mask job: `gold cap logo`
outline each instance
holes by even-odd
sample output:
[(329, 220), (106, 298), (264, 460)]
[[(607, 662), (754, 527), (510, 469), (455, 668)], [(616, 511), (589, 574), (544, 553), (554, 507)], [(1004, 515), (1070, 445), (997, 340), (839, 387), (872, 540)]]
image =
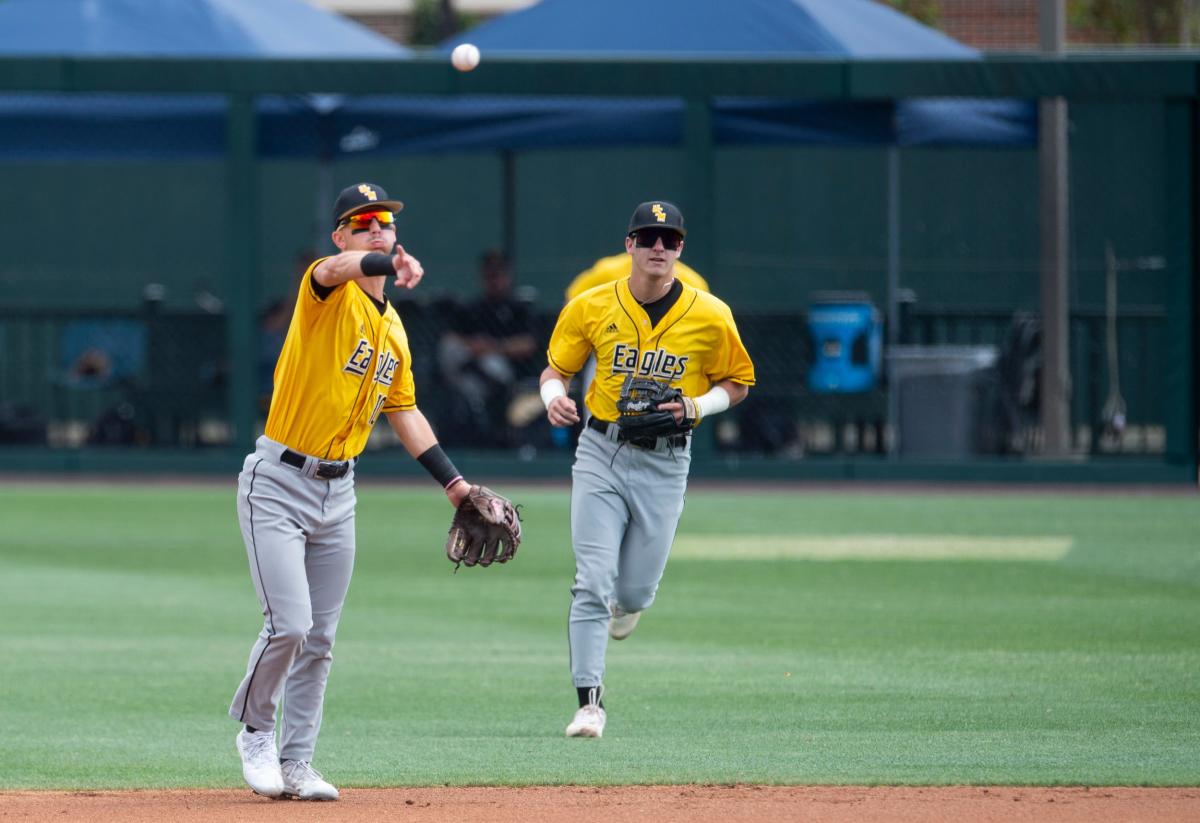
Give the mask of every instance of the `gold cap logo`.
[(358, 187), (358, 191), (365, 196), (368, 200), (373, 201), (377, 200), (378, 198), (377, 194), (373, 188), (366, 184), (362, 184)]
[(667, 218), (666, 214), (661, 204), (655, 203), (651, 209), (658, 223), (665, 223)]

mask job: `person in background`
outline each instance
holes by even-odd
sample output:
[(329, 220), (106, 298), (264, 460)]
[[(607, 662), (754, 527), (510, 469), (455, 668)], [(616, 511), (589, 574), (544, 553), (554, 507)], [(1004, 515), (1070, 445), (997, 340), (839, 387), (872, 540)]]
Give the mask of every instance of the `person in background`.
[(480, 297), (470, 302), (453, 318), (451, 326), (439, 343), (439, 363), (445, 381), (467, 406), (473, 430), (481, 434), (483, 441), (480, 445), (506, 446), (506, 411), (517, 379), (531, 372), (536, 373), (534, 358), (537, 346), (530, 306), (515, 296), (510, 264), (506, 254), (497, 250), (489, 250), (481, 256), (479, 266)]

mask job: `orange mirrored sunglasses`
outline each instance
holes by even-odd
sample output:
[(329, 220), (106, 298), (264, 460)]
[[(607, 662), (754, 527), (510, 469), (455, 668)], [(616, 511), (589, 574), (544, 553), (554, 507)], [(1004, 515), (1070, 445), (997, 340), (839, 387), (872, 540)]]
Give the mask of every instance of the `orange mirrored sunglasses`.
[(343, 219), (342, 225), (347, 225), (353, 230), (369, 230), (373, 219), (377, 221), (381, 228), (386, 228), (394, 225), (395, 218), (393, 213), (389, 211), (372, 211), (353, 214)]

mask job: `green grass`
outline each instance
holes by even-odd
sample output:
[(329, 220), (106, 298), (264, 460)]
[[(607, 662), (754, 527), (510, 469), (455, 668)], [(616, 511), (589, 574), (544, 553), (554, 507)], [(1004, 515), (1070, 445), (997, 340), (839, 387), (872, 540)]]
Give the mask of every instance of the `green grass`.
[[(453, 574), (440, 548), (451, 511), (434, 489), (360, 488), (358, 564), (339, 636), (316, 763), (340, 786), (671, 782), (1200, 785), (1200, 500), (1193, 496), (1040, 494), (964, 495), (787, 490), (765, 494), (693, 489), (679, 533), (789, 535), (946, 535), (1071, 538), (1071, 550), (1060, 560), (674, 560), (668, 567), (658, 601), (630, 640), (610, 647), (606, 700), (610, 721), (603, 740), (565, 740), (561, 733), (576, 703), (567, 670), (565, 621), (572, 573), (566, 489), (510, 489), (526, 506), (526, 542), (512, 565)], [(261, 621), (236, 526), (233, 480), (227, 486), (39, 485), (0, 489), (0, 789), (241, 785), (227, 705)]]

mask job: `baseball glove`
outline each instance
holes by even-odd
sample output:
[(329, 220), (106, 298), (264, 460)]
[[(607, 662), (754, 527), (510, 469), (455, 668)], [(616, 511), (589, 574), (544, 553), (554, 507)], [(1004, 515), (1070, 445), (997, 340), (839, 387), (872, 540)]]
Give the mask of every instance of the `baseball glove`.
[[(617, 421), (622, 439), (633, 441), (680, 434), (691, 429), (695, 421), (695, 414), (687, 415), (690, 398), (685, 398), (680, 389), (658, 380), (630, 375), (626, 378), (616, 405), (620, 414)], [(657, 410), (660, 403), (681, 402), (685, 407), (685, 417), (679, 424), (671, 412)]]
[(522, 529), (518, 510), (509, 500), (483, 486), (473, 485), (455, 512), (445, 546), (447, 555), (457, 570), (459, 564), (487, 567), (494, 562), (505, 563), (514, 556), (521, 541)]

